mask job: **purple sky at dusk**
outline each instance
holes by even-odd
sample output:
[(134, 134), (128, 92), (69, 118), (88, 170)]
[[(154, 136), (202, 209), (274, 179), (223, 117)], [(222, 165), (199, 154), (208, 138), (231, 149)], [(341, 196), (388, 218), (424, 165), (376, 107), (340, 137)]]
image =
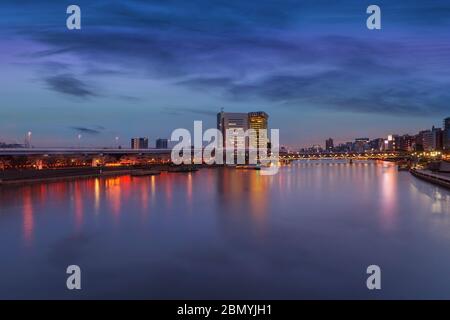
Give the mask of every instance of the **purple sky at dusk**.
[(434, 125), (441, 126), (443, 117), (450, 116), (450, 3), (444, 0), (424, 1), (376, 1), (382, 11), (382, 30), (372, 31), (366, 28), (366, 8), (373, 2), (352, 0), (340, 2), (326, 1), (261, 0), (250, 3), (245, 1), (170, 0), (136, 1), (78, 1), (82, 14), (82, 30), (66, 29), (66, 8), (71, 3), (63, 1), (2, 1), (0, 25), (0, 141), (22, 143), (27, 131), (32, 131), (34, 146), (75, 146), (81, 133), (83, 146), (112, 146), (117, 135), (124, 146), (132, 136), (149, 136), (152, 145), (157, 137), (169, 137), (173, 129), (181, 127), (191, 129), (195, 120), (204, 120), (204, 128), (215, 127), (215, 114), (222, 108), (231, 112), (267, 111), (271, 127), (280, 129), (281, 143), (293, 146), (323, 144), (326, 137), (333, 137), (338, 142), (350, 141), (357, 137), (383, 137), (392, 133), (414, 133)]

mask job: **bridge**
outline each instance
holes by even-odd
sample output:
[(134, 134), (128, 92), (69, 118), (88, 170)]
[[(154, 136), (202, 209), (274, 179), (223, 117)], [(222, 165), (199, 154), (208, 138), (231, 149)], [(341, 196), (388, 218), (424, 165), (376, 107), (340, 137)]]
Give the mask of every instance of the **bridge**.
[[(137, 155), (143, 155), (147, 154), (151, 155), (160, 154), (170, 154), (172, 149), (158, 149), (154, 148), (146, 149), (107, 148), (0, 148), (0, 156), (9, 156), (48, 155), (126, 155), (130, 154)], [(311, 153), (280, 153), (280, 157), (286, 158), (289, 157), (294, 157), (299, 159), (304, 158), (316, 157), (319, 158), (331, 158), (344, 157), (373, 156), (377, 157), (384, 156), (392, 156), (392, 157), (409, 155), (409, 152), (401, 151), (390, 151), (386, 152), (380, 151), (375, 151), (373, 152), (333, 152)]]
[(11, 156), (39, 156), (62, 155), (108, 155), (161, 155), (165, 154), (169, 155), (171, 153), (171, 149), (120, 149), (98, 148), (5, 148), (1, 149), (0, 147), (0, 157)]
[(144, 164), (166, 164), (170, 162), (171, 149), (126, 149), (92, 148), (5, 148), (0, 150), (0, 170), (11, 169), (35, 169), (52, 168), (75, 167), (82, 167), (89, 166), (93, 167), (102, 166), (126, 166)]
[(280, 154), (280, 159), (286, 161), (291, 161), (305, 159), (315, 160), (326, 159), (345, 159), (378, 160), (398, 160), (409, 159), (412, 153), (400, 151), (390, 151), (388, 152), (343, 152), (321, 153), (300, 153)]
[[(167, 164), (171, 162), (171, 149), (132, 149), (98, 148), (4, 148), (0, 150), (0, 170), (11, 169), (22, 169), (33, 168), (37, 169), (50, 168), (75, 167), (89, 166), (93, 167), (102, 166), (125, 166), (157, 164)], [(327, 159), (382, 160), (394, 161), (410, 159), (411, 153), (396, 151), (398, 152), (359, 152), (305, 153), (281, 153), (278, 159), (282, 162), (290, 162), (295, 160), (308, 159), (314, 160)], [(192, 149), (193, 152), (202, 150)]]

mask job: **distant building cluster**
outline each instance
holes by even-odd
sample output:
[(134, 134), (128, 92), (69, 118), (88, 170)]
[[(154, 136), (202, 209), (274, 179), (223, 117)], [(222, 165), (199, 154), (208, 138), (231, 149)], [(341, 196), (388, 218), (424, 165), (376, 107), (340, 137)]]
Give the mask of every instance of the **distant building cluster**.
[(144, 137), (137, 137), (131, 139), (131, 149), (148, 149), (148, 138)]
[[(148, 137), (136, 137), (131, 139), (131, 149), (137, 150), (140, 149), (149, 149), (149, 141)], [(159, 138), (156, 140), (155, 147), (157, 149), (168, 149), (168, 139), (165, 139)]]
[(0, 141), (0, 148), (32, 148), (31, 139), (31, 135), (32, 135), (31, 131), (28, 131), (25, 137), (24, 142), (23, 144), (15, 143), (4, 143)]
[(21, 148), (25, 147), (21, 144), (17, 144), (15, 143), (11, 144), (0, 142), (0, 148)]
[(357, 138), (353, 141), (342, 143), (335, 145), (332, 138), (327, 139), (325, 142), (325, 148), (319, 145), (314, 145), (308, 148), (304, 148), (299, 151), (309, 153), (336, 152), (361, 152), (406, 151), (406, 152), (421, 151), (429, 152), (436, 151), (450, 151), (450, 117), (444, 119), (442, 128), (432, 127), (431, 129), (421, 131), (415, 135), (400, 135), (394, 134), (390, 135), (386, 138), (380, 138), (370, 139), (365, 137), (361, 138)]

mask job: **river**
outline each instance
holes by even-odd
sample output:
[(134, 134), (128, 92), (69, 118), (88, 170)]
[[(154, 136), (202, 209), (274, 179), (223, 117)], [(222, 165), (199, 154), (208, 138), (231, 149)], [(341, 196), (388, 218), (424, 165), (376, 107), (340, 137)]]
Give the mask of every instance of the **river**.
[[(386, 162), (356, 161), (353, 165), (343, 161), (305, 161), (281, 167), (276, 176), (262, 176), (258, 171), (221, 168), (208, 168), (192, 173), (164, 173), (159, 176), (102, 178), (38, 184), (16, 187), (0, 187), (0, 298), (56, 298), (65, 299), (98, 298), (193, 299), (245, 299), (416, 298), (450, 298), (450, 192), (418, 179), (405, 172), (398, 172), (395, 165)], [(382, 290), (368, 290), (366, 286), (366, 268), (373, 264), (380, 266)], [(66, 289), (66, 268), (70, 265), (80, 265), (82, 290)]]

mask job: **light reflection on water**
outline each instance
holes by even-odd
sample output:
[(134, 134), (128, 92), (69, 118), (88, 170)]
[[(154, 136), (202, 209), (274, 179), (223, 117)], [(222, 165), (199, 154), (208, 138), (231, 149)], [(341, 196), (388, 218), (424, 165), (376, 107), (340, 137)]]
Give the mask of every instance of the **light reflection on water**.
[[(279, 175), (262, 177), (257, 171), (210, 168), (187, 174), (174, 173), (148, 177), (122, 177), (89, 179), (0, 189), (0, 246), (2, 253), (0, 297), (69, 298), (260, 298), (412, 298), (417, 297), (450, 298), (450, 278), (445, 275), (450, 266), (450, 195), (448, 191), (416, 179), (407, 172), (398, 172), (393, 164), (380, 162), (300, 161), (281, 168)], [(83, 271), (84, 291), (75, 295), (65, 289), (65, 268), (70, 264), (79, 264)], [(383, 272), (383, 291), (375, 293), (365, 289), (365, 268), (371, 264), (379, 264)]]

